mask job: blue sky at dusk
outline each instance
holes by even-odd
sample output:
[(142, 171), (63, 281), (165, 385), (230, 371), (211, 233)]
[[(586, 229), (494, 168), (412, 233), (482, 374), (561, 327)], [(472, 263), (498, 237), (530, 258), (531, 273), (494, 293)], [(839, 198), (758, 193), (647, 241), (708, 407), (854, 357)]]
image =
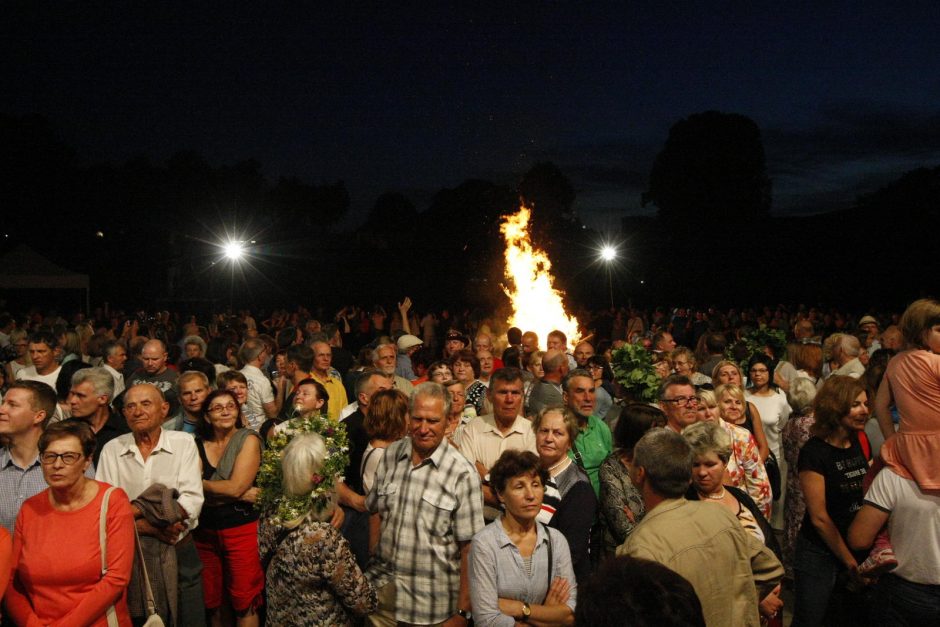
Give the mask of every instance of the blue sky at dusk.
[(139, 153), (158, 161), (181, 149), (197, 150), (216, 165), (255, 157), (268, 176), (295, 175), (312, 182), (344, 179), (353, 197), (353, 218), (362, 217), (383, 190), (403, 191), (423, 210), (436, 190), (475, 177), (513, 184), (536, 160), (552, 160), (571, 178), (579, 192), (577, 206), (586, 223), (602, 229), (614, 228), (622, 215), (652, 212), (639, 204), (649, 170), (673, 123), (693, 113), (712, 109), (749, 115), (761, 128), (774, 188), (774, 213), (790, 214), (846, 207), (856, 197), (915, 167), (940, 165), (940, 6), (936, 3), (701, 3), (352, 3), (344, 8), (295, 3), (139, 3), (16, 2), (7, 5), (0, 33), (0, 112), (45, 114), (86, 160), (122, 160)]

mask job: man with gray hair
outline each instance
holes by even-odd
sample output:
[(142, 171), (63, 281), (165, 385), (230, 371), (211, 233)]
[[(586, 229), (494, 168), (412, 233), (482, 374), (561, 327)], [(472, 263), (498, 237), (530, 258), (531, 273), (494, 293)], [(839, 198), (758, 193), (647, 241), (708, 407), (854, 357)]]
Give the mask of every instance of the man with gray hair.
[(719, 504), (687, 500), (684, 496), (690, 484), (693, 458), (691, 447), (683, 436), (671, 430), (656, 428), (646, 433), (635, 446), (630, 478), (641, 494), (647, 513), (624, 543), (617, 550), (617, 554), (649, 559), (662, 564), (684, 577), (691, 583), (700, 600), (707, 626), (739, 625), (757, 627), (760, 623), (757, 599), (766, 596), (783, 576), (783, 567), (771, 551), (746, 530), (729, 510)]
[(204, 358), (207, 347), (206, 343), (199, 335), (189, 335), (183, 339), (183, 359)]
[(390, 343), (384, 343), (377, 346), (373, 351), (372, 356), (373, 366), (394, 379), (394, 387), (408, 395), (412, 393), (414, 387), (411, 382), (400, 375), (396, 374), (396, 370), (398, 354), (398, 348), (396, 344)]
[(87, 368), (76, 371), (71, 378), (71, 386), (67, 399), (70, 410), (71, 418), (87, 422), (91, 427), (96, 437), (96, 447), (92, 461), (97, 466), (104, 444), (129, 431), (126, 421), (112, 409), (110, 404), (114, 394), (114, 378), (103, 366), (97, 368)]
[(847, 333), (842, 334), (833, 351), (833, 361), (835, 361), (838, 367), (829, 376), (839, 375), (848, 376), (858, 379), (864, 374), (865, 368), (859, 358), (862, 350), (860, 341), (853, 335)]
[(450, 395), (439, 383), (427, 382), (415, 387), (410, 404), (409, 435), (389, 445), (379, 463), (372, 488), (366, 500), (368, 510), (381, 516), (381, 533), (369, 574), (378, 592), (380, 609), (367, 619), (373, 626), (402, 624), (463, 626), (471, 619), (468, 568), (469, 545), (473, 535), (483, 527), (482, 496), (478, 472), (444, 437), (450, 406)]
[(126, 349), (121, 342), (112, 340), (105, 343), (102, 347), (103, 362), (102, 366), (106, 371), (110, 373), (115, 382), (114, 391), (112, 398), (115, 398), (123, 392), (125, 388), (125, 382), (123, 372), (128, 357)]
[[(240, 372), (245, 376), (248, 382), (248, 397), (246, 402), (245, 412), (247, 416), (258, 417), (275, 418), (279, 412), (279, 408), (272, 384), (264, 374), (261, 369), (265, 362), (268, 355), (268, 349), (265, 343), (258, 339), (247, 339), (240, 347), (238, 353), (238, 362), (244, 364)], [(259, 429), (263, 419), (254, 424), (249, 424), (250, 428)]]

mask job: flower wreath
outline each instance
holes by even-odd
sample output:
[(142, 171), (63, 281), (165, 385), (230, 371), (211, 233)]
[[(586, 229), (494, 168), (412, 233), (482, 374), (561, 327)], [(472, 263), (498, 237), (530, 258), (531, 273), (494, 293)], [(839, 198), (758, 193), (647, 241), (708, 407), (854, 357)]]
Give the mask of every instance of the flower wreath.
[[(337, 478), (342, 478), (349, 460), (347, 431), (344, 424), (333, 422), (323, 414), (298, 415), (295, 408), (294, 415), (286, 424), (286, 428), (266, 442), (257, 478), (257, 484), (260, 493), (255, 506), (265, 516), (272, 518), (275, 522), (284, 523), (298, 518), (311, 511), (320, 512), (330, 505)], [(284, 449), (294, 436), (303, 433), (316, 433), (324, 439), (327, 453), (319, 472), (313, 476), (313, 489), (309, 495), (289, 496), (283, 492), (281, 463)]]

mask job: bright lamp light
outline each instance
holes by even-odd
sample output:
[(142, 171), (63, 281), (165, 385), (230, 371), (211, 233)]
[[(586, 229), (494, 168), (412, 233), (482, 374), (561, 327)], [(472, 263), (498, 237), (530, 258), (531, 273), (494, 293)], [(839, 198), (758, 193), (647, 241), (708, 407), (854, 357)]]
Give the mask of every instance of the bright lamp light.
[(601, 258), (605, 261), (609, 262), (614, 260), (617, 256), (617, 250), (613, 246), (607, 245), (601, 249), (600, 254)]
[(226, 257), (234, 261), (238, 260), (243, 256), (244, 248), (240, 242), (233, 241), (224, 245), (223, 249)]

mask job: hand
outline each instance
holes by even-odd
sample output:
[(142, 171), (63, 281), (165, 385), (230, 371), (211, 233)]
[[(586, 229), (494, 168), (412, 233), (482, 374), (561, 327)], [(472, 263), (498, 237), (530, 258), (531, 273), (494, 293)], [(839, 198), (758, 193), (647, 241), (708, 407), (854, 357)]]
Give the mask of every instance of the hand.
[(340, 529), (344, 522), (345, 514), (341, 507), (336, 506), (333, 512), (332, 517), (330, 523), (335, 529)]
[(398, 308), (402, 315), (405, 316), (412, 306), (412, 302), (410, 298), (406, 296), (403, 301), (398, 303)]
[(260, 491), (258, 487), (254, 486), (245, 491), (239, 499), (240, 501), (255, 504), (257, 500)]
[(773, 618), (783, 608), (784, 604), (782, 600), (779, 596), (781, 590), (781, 586), (779, 583), (759, 604), (759, 608), (760, 614), (769, 618)]
[(468, 624), (467, 620), (458, 614), (455, 614), (449, 618), (441, 624), (441, 627), (463, 627)]
[(545, 599), (544, 604), (551, 605), (566, 604), (569, 599), (570, 591), (570, 584), (566, 579), (559, 577), (553, 580)]

